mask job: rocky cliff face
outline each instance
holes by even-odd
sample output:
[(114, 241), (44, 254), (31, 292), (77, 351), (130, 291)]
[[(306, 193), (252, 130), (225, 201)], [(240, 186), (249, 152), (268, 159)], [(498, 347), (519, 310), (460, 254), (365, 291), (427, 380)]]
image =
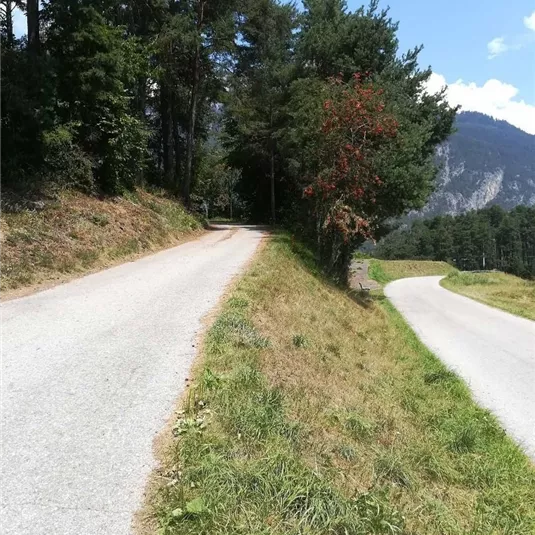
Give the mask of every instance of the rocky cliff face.
[(535, 136), (526, 133), (503, 121), (497, 121), (483, 114), (468, 112), (459, 114), (456, 125), (458, 131), (437, 149), (437, 161), (441, 169), (437, 178), (436, 189), (425, 208), (416, 215), (427, 217), (442, 214), (456, 214), (497, 204), (507, 209), (520, 205), (535, 206)]

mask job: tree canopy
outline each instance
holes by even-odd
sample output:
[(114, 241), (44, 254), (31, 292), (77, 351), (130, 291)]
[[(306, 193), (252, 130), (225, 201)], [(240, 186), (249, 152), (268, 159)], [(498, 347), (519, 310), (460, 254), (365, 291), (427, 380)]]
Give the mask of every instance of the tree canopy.
[(496, 269), (529, 278), (535, 277), (535, 208), (531, 207), (519, 206), (509, 212), (496, 205), (491, 207), (456, 216), (438, 216), (431, 219), (414, 221), (411, 226), (394, 231), (379, 242), (374, 254), (380, 258), (391, 259), (423, 259), (447, 261), (453, 263), (462, 270)]
[[(317, 241), (319, 254), (329, 272), (343, 275), (351, 251), (360, 241), (376, 235), (385, 219), (422, 206), (433, 188), (436, 171), (433, 159), (435, 146), (450, 134), (456, 110), (448, 107), (443, 94), (427, 95), (423, 88), (432, 71), (418, 68), (419, 47), (401, 54), (396, 36), (398, 26), (376, 0), (352, 13), (342, 0), (305, 0), (302, 8), (276, 0), (2, 0), (2, 159), (4, 187), (17, 195), (34, 195), (57, 188), (76, 187), (91, 193), (114, 194), (143, 185), (161, 186), (193, 207), (202, 202), (214, 212), (231, 213), (256, 221), (283, 222)], [(19, 38), (13, 34), (13, 13), (15, 6), (27, 12), (28, 36)]]

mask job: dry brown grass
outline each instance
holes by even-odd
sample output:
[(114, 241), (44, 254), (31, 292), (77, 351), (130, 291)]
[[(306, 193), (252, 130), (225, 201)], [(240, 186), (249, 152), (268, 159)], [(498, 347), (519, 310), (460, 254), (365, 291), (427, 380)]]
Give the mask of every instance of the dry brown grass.
[(138, 190), (123, 197), (102, 200), (79, 193), (66, 193), (40, 211), (25, 210), (19, 213), (4, 213), (1, 220), (2, 252), (2, 291), (32, 286), (51, 281), (64, 279), (67, 275), (83, 273), (94, 269), (103, 268), (141, 253), (151, 252), (179, 243), (184, 237), (202, 229), (202, 224), (178, 203), (160, 194)]
[(329, 533), (486, 534), (531, 534), (535, 528), (535, 472), (519, 449), (506, 437), (492, 415), (474, 405), (467, 387), (426, 349), (382, 295), (356, 298), (327, 281), (318, 271), (308, 250), (285, 235), (278, 235), (268, 245), (236, 288), (208, 335), (197, 380), (185, 406), (187, 416), (176, 424), (180, 437), (173, 446), (168, 466), (164, 468), (167, 483), (156, 501), (156, 515), (164, 534), (322, 534)]
[(475, 273), (461, 272), (451, 274), (440, 282), (444, 287), (478, 301), (528, 319), (535, 320), (535, 281), (525, 280), (510, 274), (500, 273)]

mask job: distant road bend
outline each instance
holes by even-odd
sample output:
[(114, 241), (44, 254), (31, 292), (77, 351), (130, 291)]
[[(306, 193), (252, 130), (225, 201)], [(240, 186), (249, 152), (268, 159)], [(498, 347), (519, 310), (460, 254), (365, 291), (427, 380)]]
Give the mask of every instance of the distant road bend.
[(386, 286), (385, 291), (387, 296), (404, 316), (426, 345), (448, 366), (456, 371), (467, 382), (479, 403), (493, 412), (505, 428), (535, 461), (535, 322), (512, 315), (477, 302), (449, 291), (439, 285), (440, 277), (418, 277), (398, 280)]
[(183, 390), (196, 350), (194, 346), (203, 316), (214, 307), (227, 285), (252, 256), (264, 234), (255, 227), (220, 227), (199, 239), (168, 250), (85, 277), (40, 293), (2, 304), (2, 507), (0, 525), (2, 535), (125, 535), (130, 533), (133, 514), (140, 506), (146, 478), (154, 466), (151, 442), (171, 415), (176, 400)]

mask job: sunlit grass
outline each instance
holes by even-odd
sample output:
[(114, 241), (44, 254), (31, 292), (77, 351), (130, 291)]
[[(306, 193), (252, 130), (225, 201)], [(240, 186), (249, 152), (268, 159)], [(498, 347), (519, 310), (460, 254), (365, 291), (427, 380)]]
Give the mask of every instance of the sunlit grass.
[(162, 534), (267, 534), (271, 535), (378, 534), (504, 534), (527, 535), (535, 532), (535, 470), (490, 414), (473, 403), (468, 388), (427, 350), (382, 294), (355, 301), (346, 291), (330, 283), (317, 270), (311, 252), (283, 233), (269, 241), (235, 289), (206, 337), (201, 363), (175, 426), (175, 439), (163, 460), (161, 485), (152, 502)]
[(446, 288), (486, 304), (493, 306), (522, 317), (535, 320), (535, 281), (528, 281), (515, 276), (503, 273), (482, 273), (454, 272), (440, 282)]
[(371, 259), (369, 271), (370, 277), (382, 284), (384, 284), (402, 278), (435, 275), (446, 275), (457, 272), (456, 268), (445, 262), (420, 260), (387, 260)]

